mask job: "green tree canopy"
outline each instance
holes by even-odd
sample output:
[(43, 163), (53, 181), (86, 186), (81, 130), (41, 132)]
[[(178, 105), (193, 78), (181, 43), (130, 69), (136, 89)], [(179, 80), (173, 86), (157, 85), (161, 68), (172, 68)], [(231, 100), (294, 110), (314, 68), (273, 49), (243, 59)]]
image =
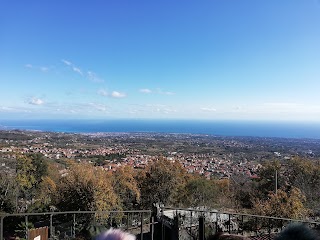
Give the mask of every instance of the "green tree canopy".
[(177, 197), (180, 188), (182, 188), (186, 182), (187, 175), (185, 170), (179, 162), (170, 161), (164, 158), (159, 158), (147, 166), (145, 170), (138, 174), (138, 179), (139, 185), (141, 192), (141, 203), (143, 207), (149, 208), (155, 203), (161, 203), (167, 205), (173, 203)]
[(202, 177), (197, 177), (193, 179), (192, 179), (186, 183), (185, 187), (182, 189), (182, 193), (180, 197), (180, 200), (183, 205), (187, 207), (191, 207), (204, 206), (211, 207), (215, 205), (217, 201), (218, 195), (218, 187), (215, 181), (206, 179)]

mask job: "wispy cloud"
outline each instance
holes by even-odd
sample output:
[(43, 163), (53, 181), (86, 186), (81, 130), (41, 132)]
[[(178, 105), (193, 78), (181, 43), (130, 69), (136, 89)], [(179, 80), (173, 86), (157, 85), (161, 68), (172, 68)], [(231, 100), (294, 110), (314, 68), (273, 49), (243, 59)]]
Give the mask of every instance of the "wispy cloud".
[(98, 95), (104, 96), (108, 96), (108, 91), (105, 89), (100, 89), (97, 91)]
[(163, 90), (158, 88), (156, 91), (158, 94), (167, 95), (173, 95), (176, 93), (169, 91), (163, 91)]
[(63, 59), (61, 61), (66, 65), (70, 67), (73, 71), (81, 75), (82, 77), (83, 75), (83, 74), (82, 70), (71, 62)]
[(66, 60), (62, 59), (61, 61), (67, 65), (70, 66), (72, 65), (72, 63)]
[(121, 92), (115, 91), (113, 91), (110, 96), (114, 98), (125, 98), (126, 96), (126, 94)]
[(73, 71), (81, 75), (83, 75), (82, 71), (80, 69), (76, 67), (72, 67)]
[(25, 67), (31, 69), (39, 70), (43, 72), (45, 72), (49, 71), (51, 67), (45, 66), (35, 66), (31, 64), (25, 64)]
[(145, 88), (144, 89), (140, 89), (139, 92), (148, 94), (153, 92), (149, 89)]
[(108, 106), (107, 106), (103, 104), (93, 103), (89, 103), (89, 106), (93, 107), (95, 110), (103, 112), (107, 112), (108, 110)]
[(151, 94), (151, 93), (155, 94), (166, 95), (173, 95), (176, 93), (169, 91), (163, 91), (162, 89), (158, 88), (154, 90), (152, 90), (148, 88), (141, 88), (143, 89), (139, 89), (139, 92), (146, 94)]
[(206, 112), (215, 112), (218, 110), (216, 108), (210, 107), (203, 107), (199, 109)]
[(104, 81), (103, 79), (97, 76), (97, 74), (91, 71), (88, 71), (87, 74), (88, 79), (93, 82), (98, 83), (103, 83)]
[(39, 98), (33, 97), (27, 100), (28, 105), (29, 104), (34, 105), (43, 105), (44, 104), (44, 100), (43, 100)]

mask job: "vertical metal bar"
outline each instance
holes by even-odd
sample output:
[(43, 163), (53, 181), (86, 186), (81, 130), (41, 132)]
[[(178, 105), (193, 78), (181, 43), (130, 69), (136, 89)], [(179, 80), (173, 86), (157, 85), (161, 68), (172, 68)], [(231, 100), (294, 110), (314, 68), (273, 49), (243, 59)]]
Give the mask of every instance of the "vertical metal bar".
[(255, 217), (256, 226), (255, 227), (255, 233), (257, 237), (258, 234), (258, 219), (259, 218)]
[(244, 235), (244, 215), (241, 215), (241, 223), (242, 229), (241, 230), (241, 234)]
[(231, 226), (230, 228), (231, 224), (231, 217), (229, 213), (228, 218), (228, 231), (229, 235), (231, 232)]
[(126, 228), (127, 231), (129, 228), (129, 220), (130, 214), (128, 211), (127, 215)]
[(73, 238), (75, 238), (76, 226), (76, 217), (74, 213), (73, 215), (73, 229), (72, 234)]
[(219, 232), (218, 227), (218, 214), (216, 211), (215, 215), (216, 213), (216, 232), (214, 233), (218, 233)]
[(154, 238), (154, 218), (152, 215), (151, 220), (151, 240), (155, 239)]
[(204, 225), (205, 220), (204, 216), (200, 216), (199, 219), (199, 240), (204, 240), (205, 238), (205, 223)]
[(26, 214), (25, 219), (25, 236), (27, 240), (28, 238), (28, 217)]
[(140, 240), (143, 240), (143, 211), (141, 214), (141, 234), (140, 237), (141, 235)]
[(192, 240), (192, 230), (193, 216), (193, 212), (191, 209), (190, 214), (190, 219), (191, 217), (190, 224), (190, 240)]
[(53, 218), (52, 220), (53, 216), (52, 213), (51, 215), (50, 213), (50, 238), (53, 239)]
[(271, 218), (269, 218), (268, 221), (268, 233), (270, 239), (271, 231)]
[(4, 223), (4, 216), (1, 216), (0, 225), (0, 229), (1, 227), (0, 232), (0, 240), (4, 240), (3, 239), (4, 225), (3, 227)]

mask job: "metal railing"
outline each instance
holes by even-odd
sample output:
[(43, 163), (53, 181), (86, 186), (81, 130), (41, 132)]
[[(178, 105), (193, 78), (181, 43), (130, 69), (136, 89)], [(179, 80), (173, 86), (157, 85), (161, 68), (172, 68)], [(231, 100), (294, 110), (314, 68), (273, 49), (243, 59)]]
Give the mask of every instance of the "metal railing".
[[(0, 240), (4, 240), (4, 235), (8, 236), (13, 233), (27, 239), (28, 231), (34, 227), (49, 227), (49, 239), (53, 240), (58, 239), (71, 239), (80, 236), (88, 239), (111, 227), (122, 229), (137, 235), (137, 239), (144, 240), (144, 239), (153, 240), (155, 230), (157, 239), (169, 239), (192, 240), (197, 239), (204, 240), (208, 235), (213, 234), (219, 231), (248, 236), (270, 235), (279, 232), (289, 223), (296, 222), (307, 224), (312, 228), (320, 228), (320, 222), (303, 220), (238, 213), (213, 211), (208, 210), (162, 207), (159, 216), (153, 216), (151, 210), (116, 211), (79, 211), (57, 212), (32, 213), (0, 214)], [(155, 218), (162, 224), (156, 226)], [(83, 234), (90, 232), (91, 236), (83, 236)]]
[(179, 225), (179, 239), (205, 239), (205, 236), (211, 235), (217, 232), (226, 232), (230, 234), (236, 234), (248, 236), (256, 236), (276, 234), (282, 230), (287, 225), (294, 222), (306, 224), (311, 228), (320, 228), (320, 222), (297, 219), (292, 219), (286, 218), (265, 216), (230, 212), (224, 212), (195, 209), (177, 208), (163, 207), (161, 210), (161, 214), (172, 219), (176, 219)]
[(143, 240), (144, 233), (149, 232), (154, 223), (150, 210), (135, 210), (133, 211), (78, 211), (56, 212), (32, 213), (18, 213), (12, 214), (0, 213), (0, 240), (4, 240), (4, 234), (8, 235), (12, 234), (19, 235), (22, 237), (28, 238), (28, 231), (32, 228), (45, 226), (49, 227), (49, 239), (66, 239), (75, 238), (78, 234), (90, 233), (91, 235), (95, 235), (111, 227), (120, 228), (132, 233), (140, 236), (140, 240)]

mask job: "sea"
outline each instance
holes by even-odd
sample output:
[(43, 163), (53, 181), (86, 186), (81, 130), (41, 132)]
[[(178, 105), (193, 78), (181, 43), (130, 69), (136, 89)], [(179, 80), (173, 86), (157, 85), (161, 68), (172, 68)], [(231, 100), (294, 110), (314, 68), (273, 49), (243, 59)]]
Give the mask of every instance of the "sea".
[(0, 120), (0, 129), (5, 130), (12, 130), (14, 129), (25, 130), (74, 133), (100, 133), (104, 132), (119, 133), (166, 133), (201, 134), (220, 136), (267, 137), (290, 138), (305, 138), (320, 139), (320, 123), (304, 122), (285, 122), (263, 121), (220, 121), (198, 120), (144, 120), (138, 119), (94, 120), (77, 120), (73, 119), (63, 120)]

